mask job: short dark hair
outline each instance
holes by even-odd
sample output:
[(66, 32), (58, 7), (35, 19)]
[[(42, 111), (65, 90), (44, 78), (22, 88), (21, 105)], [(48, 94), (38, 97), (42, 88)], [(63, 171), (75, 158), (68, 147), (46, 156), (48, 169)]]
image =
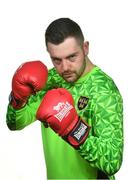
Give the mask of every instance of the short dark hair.
[(84, 37), (82, 31), (80, 27), (77, 23), (72, 20), (68, 18), (61, 18), (57, 19), (50, 24), (46, 30), (45, 35), (46, 47), (48, 42), (49, 42), (57, 45), (63, 42), (66, 38), (70, 37), (74, 37), (80, 44), (81, 45), (82, 45), (84, 41)]

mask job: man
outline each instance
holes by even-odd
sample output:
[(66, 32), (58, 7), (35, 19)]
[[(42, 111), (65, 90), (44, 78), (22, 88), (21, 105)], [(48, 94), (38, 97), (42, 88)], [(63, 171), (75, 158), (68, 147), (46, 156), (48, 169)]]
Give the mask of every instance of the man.
[[(7, 125), (12, 130), (17, 130), (22, 129), (37, 119), (41, 120), (43, 143), (48, 179), (114, 179), (114, 174), (119, 170), (122, 161), (123, 147), (123, 113), (122, 98), (117, 87), (111, 78), (107, 75), (98, 67), (92, 63), (88, 57), (89, 45), (88, 41), (84, 41), (84, 37), (79, 25), (70, 19), (66, 18), (61, 18), (52, 22), (48, 27), (45, 34), (47, 50), (52, 60), (54, 67), (48, 73), (48, 80), (47, 77), (47, 70), (41, 62), (32, 62), (23, 64), (14, 75), (12, 83), (12, 87), (11, 100), (8, 107), (7, 116)], [(24, 77), (21, 84), (21, 74), (24, 74)], [(29, 69), (34, 69), (34, 66), (37, 71), (33, 72)], [(25, 76), (27, 72), (29, 76)], [(37, 72), (40, 76), (36, 76)], [(45, 80), (41, 79), (45, 76)]]

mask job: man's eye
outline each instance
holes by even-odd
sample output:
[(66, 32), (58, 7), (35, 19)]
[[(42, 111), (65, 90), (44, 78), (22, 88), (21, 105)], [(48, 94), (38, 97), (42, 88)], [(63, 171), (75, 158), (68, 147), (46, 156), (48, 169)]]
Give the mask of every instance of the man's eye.
[(76, 56), (75, 55), (71, 55), (69, 58), (70, 61), (75, 61), (76, 60)]
[(58, 65), (62, 62), (61, 61), (60, 59), (52, 59), (53, 63)]

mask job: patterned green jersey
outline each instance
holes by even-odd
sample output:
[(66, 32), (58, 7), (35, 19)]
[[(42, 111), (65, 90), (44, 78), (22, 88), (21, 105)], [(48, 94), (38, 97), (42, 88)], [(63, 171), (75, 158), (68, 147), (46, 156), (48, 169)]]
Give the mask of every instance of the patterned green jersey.
[(84, 143), (77, 151), (72, 147), (60, 137), (51, 129), (45, 127), (41, 122), (42, 135), (45, 158), (47, 170), (47, 179), (97, 179), (98, 172), (104, 172), (110, 179), (114, 179), (114, 174), (119, 170), (122, 161), (123, 145), (123, 112), (122, 99), (120, 94), (116, 86), (111, 78), (104, 73), (101, 69), (96, 66), (90, 72), (79, 79), (74, 83), (68, 83), (61, 78), (56, 71), (55, 68), (49, 70), (49, 75), (47, 83), (46, 88), (39, 92), (34, 96), (30, 96), (28, 103), (22, 109), (18, 110), (13, 109), (9, 104), (7, 114), (7, 124), (10, 129), (14, 130), (18, 130), (22, 129), (36, 120), (36, 113), (42, 99), (47, 91), (50, 89), (61, 87), (68, 89), (71, 93), (74, 99), (75, 103), (75, 107), (78, 113), (91, 127), (88, 137)]

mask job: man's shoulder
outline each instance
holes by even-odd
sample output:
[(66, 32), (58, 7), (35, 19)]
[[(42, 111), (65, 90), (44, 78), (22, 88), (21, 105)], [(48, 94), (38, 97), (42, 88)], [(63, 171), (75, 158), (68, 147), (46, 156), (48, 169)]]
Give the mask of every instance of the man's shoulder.
[(48, 70), (48, 74), (52, 75), (53, 74), (57, 74), (57, 72), (55, 68), (53, 67)]
[(48, 79), (60, 79), (61, 78), (59, 74), (57, 72), (55, 68), (54, 67), (50, 69), (49, 68), (48, 75)]
[(92, 83), (92, 89), (93, 89), (99, 92), (99, 93), (102, 92), (106, 92), (113, 91), (111, 92), (118, 91), (118, 89), (114, 81), (107, 73), (102, 70), (100, 69), (102, 68), (97, 67), (95, 72), (91, 75), (90, 80)]
[(55, 68), (54, 67), (50, 69), (49, 68), (48, 75), (48, 81), (47, 82), (48, 86), (54, 87), (56, 87), (54, 88), (61, 87), (63, 86), (61, 85), (66, 83), (63, 78), (59, 75)]
[(113, 80), (107, 73), (103, 71), (100, 67), (96, 66), (94, 73), (92, 73), (93, 77), (91, 78), (95, 78), (93, 79), (99, 82), (105, 81), (109, 81), (107, 82), (111, 81), (113, 82)]

